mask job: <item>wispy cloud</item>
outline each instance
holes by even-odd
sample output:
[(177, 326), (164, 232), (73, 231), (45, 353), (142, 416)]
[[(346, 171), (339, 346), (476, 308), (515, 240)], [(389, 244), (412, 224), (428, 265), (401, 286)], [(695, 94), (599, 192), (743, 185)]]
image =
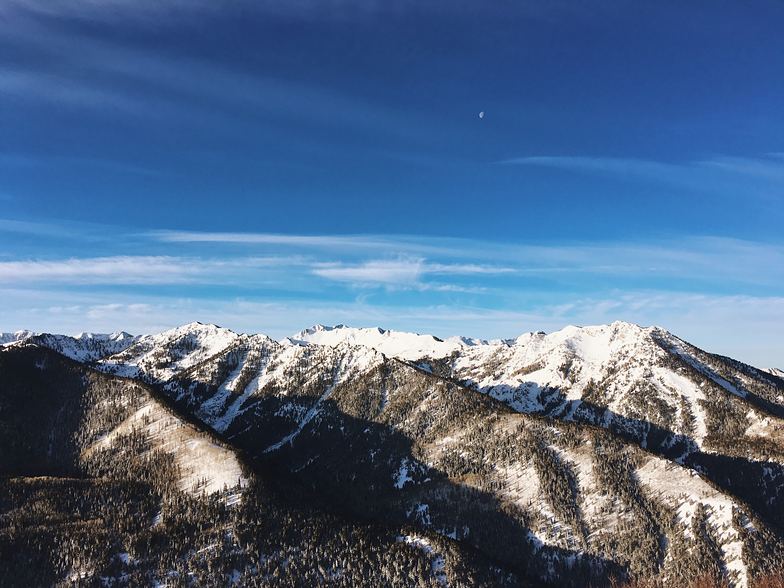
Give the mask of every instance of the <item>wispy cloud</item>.
[[(654, 241), (532, 244), (434, 237), (423, 238), (389, 235), (292, 235), (174, 231), (139, 234), (132, 229), (95, 226), (91, 230), (120, 251), (135, 250), (145, 254), (57, 259), (16, 259), (0, 261), (0, 328), (53, 328), (149, 330), (198, 319), (243, 329), (289, 334), (312, 322), (338, 322), (486, 337), (509, 337), (526, 330), (553, 330), (569, 323), (590, 324), (622, 319), (645, 324), (657, 323), (705, 347), (744, 359), (781, 365), (773, 355), (784, 353), (779, 334), (784, 327), (784, 244), (712, 237), (664, 238)], [(0, 230), (45, 237), (65, 232), (57, 224), (0, 221)], [(726, 334), (738, 332), (738, 344)]]
[[(440, 0), (398, 0), (394, 2), (379, 0), (229, 0), (222, 2), (202, 0), (5, 0), (0, 6), (0, 14), (25, 12), (38, 15), (74, 18), (103, 22), (112, 22), (122, 19), (134, 21), (150, 22), (158, 26), (170, 25), (172, 19), (195, 15), (206, 17), (231, 11), (242, 13), (250, 12), (289, 19), (306, 20), (349, 20), (378, 19), (397, 14), (409, 14), (414, 11), (441, 13), (450, 10), (483, 14), (488, 11), (480, 11), (476, 4), (466, 0), (454, 0), (446, 4)], [(554, 0), (545, 7), (536, 2), (525, 2), (521, 7), (529, 16), (541, 18), (552, 18), (554, 14), (575, 13), (574, 6), (563, 0)]]
[(110, 88), (105, 88), (98, 85), (59, 74), (41, 71), (20, 71), (3, 67), (0, 71), (0, 90), (7, 97), (14, 97), (22, 101), (38, 99), (83, 109), (87, 108), (102, 111), (118, 111), (128, 114), (141, 115), (146, 111), (138, 100)]
[(380, 248), (389, 246), (389, 239), (364, 235), (301, 235), (266, 233), (210, 232), (161, 230), (144, 233), (149, 237), (164, 242), (197, 243), (220, 243), (253, 244), (317, 247), (347, 247)]
[[(24, 101), (34, 100), (104, 114), (119, 111), (126, 115), (152, 119), (160, 124), (210, 125), (223, 134), (229, 126), (265, 123), (277, 125), (294, 122), (299, 125), (371, 131), (393, 137), (422, 140), (428, 134), (423, 130), (434, 127), (432, 119), (391, 108), (384, 103), (323, 83), (250, 72), (211, 60), (129, 46), (82, 33), (78, 26), (69, 36), (42, 24), (27, 23), (17, 32), (6, 32), (11, 44), (36, 57), (23, 63), (0, 64), (0, 92)], [(18, 5), (29, 4), (28, 8), (38, 13), (50, 6), (99, 13), (103, 11), (115, 15), (119, 8), (144, 15), (146, 9), (168, 11), (196, 7), (187, 2), (127, 2), (120, 0), (106, 2), (37, 2), (33, 0), (20, 1)], [(215, 3), (203, 2), (204, 9), (209, 10)]]
[(179, 283), (187, 281), (194, 272), (193, 266), (173, 258), (148, 256), (144, 257), (120, 257), (47, 261), (14, 261), (0, 262), (0, 280), (10, 283), (53, 282), (100, 284), (104, 283), (145, 284)]
[(358, 285), (374, 285), (378, 284), (391, 285), (413, 285), (418, 282), (423, 272), (423, 262), (419, 260), (401, 260), (397, 261), (370, 261), (356, 265), (346, 265), (338, 263), (326, 263), (317, 265), (313, 270), (313, 274), (332, 280), (354, 283)]
[[(380, 252), (401, 257), (390, 260), (331, 261), (315, 268), (320, 276), (347, 281), (359, 281), (362, 277), (372, 282), (412, 280), (425, 274), (515, 274), (519, 275), (590, 274), (605, 276), (655, 276), (672, 278), (711, 279), (774, 284), (784, 282), (784, 244), (714, 237), (662, 238), (658, 240), (532, 244), (456, 238), (418, 238), (390, 235), (281, 235), (262, 233), (227, 233), (183, 231), (160, 231), (146, 234), (151, 239), (164, 242), (289, 247), (323, 253), (327, 250), (342, 252), (351, 257), (376, 255)], [(450, 264), (439, 260), (455, 260)]]
[[(421, 282), (422, 278), (429, 275), (487, 275), (514, 273), (514, 268), (468, 264), (429, 263), (424, 259), (401, 259), (397, 260), (371, 260), (360, 264), (330, 263), (319, 263), (312, 269), (315, 275), (332, 280), (351, 283), (357, 286), (369, 286), (378, 285), (427, 288), (428, 285)], [(440, 284), (431, 284), (429, 286), (442, 291), (460, 291), (459, 287)]]
[(576, 172), (605, 175), (611, 177), (640, 179), (662, 183), (673, 183), (694, 188), (715, 188), (717, 182), (729, 179), (751, 180), (779, 185), (784, 184), (784, 160), (774, 152), (756, 157), (735, 157), (720, 155), (712, 158), (682, 162), (671, 162), (632, 158), (576, 156), (532, 156), (508, 159), (496, 162), (500, 164), (545, 167)]
[(550, 167), (575, 171), (643, 176), (656, 178), (668, 175), (674, 170), (681, 169), (678, 165), (643, 159), (599, 157), (569, 156), (528, 156), (499, 161), (499, 164)]
[(470, 241), (460, 239), (419, 237), (406, 235), (339, 234), (323, 234), (317, 235), (264, 233), (156, 230), (142, 233), (138, 236), (165, 243), (204, 244), (226, 244), (252, 246), (275, 246), (323, 250), (327, 249), (350, 252), (369, 251), (382, 251), (388, 254), (451, 255), (461, 255), (460, 247), (466, 245)]
[(719, 157), (712, 159), (695, 162), (694, 165), (725, 171), (734, 174), (778, 181), (784, 181), (784, 157), (779, 153), (770, 153), (761, 158), (738, 157)]
[(0, 280), (12, 284), (41, 283), (55, 283), (73, 285), (123, 285), (172, 285), (188, 283), (222, 283), (229, 277), (255, 283), (259, 278), (251, 273), (256, 270), (269, 269), (285, 266), (290, 267), (298, 263), (298, 259), (291, 257), (259, 257), (232, 259), (209, 259), (156, 256), (118, 256), (97, 258), (77, 258), (61, 260), (0, 261)]
[[(138, 233), (134, 229), (101, 225), (74, 225), (67, 223), (45, 223), (0, 219), (0, 234), (7, 232), (88, 242), (99, 239), (123, 252), (131, 242), (136, 250), (186, 268), (171, 272), (176, 278), (186, 271), (188, 276), (225, 275), (232, 266), (237, 275), (258, 265), (257, 258), (276, 259), (280, 278), (313, 276), (344, 283), (402, 285), (442, 276), (472, 277), (481, 282), (503, 279), (507, 284), (533, 277), (577, 284), (593, 276), (612, 284), (622, 280), (669, 280), (671, 284), (700, 282), (718, 284), (722, 290), (762, 286), (779, 290), (784, 281), (784, 243), (754, 241), (716, 237), (662, 237), (658, 239), (593, 242), (524, 243), (445, 237), (415, 237), (403, 235), (310, 235), (258, 233), (179, 231), (158, 231)], [(7, 266), (15, 271), (34, 271), (36, 261), (13, 260), (33, 265)], [(67, 263), (75, 267), (81, 262), (74, 260)], [(176, 244), (177, 256), (171, 253)]]
[(162, 175), (160, 171), (144, 165), (99, 157), (78, 157), (58, 155), (53, 156), (28, 153), (16, 153), (0, 152), (0, 166), (18, 167), (27, 168), (65, 166), (87, 169), (101, 169), (109, 171), (141, 175), (157, 176)]
[(741, 285), (780, 288), (784, 281), (784, 243), (755, 241), (717, 237), (675, 237), (641, 240), (541, 243), (500, 242), (488, 240), (447, 237), (416, 237), (404, 235), (335, 235), (178, 231), (164, 230), (139, 233), (132, 228), (64, 223), (46, 223), (0, 219), (0, 234), (6, 232), (87, 242), (101, 240), (107, 244), (105, 250), (117, 249), (124, 252), (131, 243), (136, 250), (153, 257), (171, 258), (174, 245), (192, 274), (202, 265), (206, 268), (201, 274), (206, 275), (220, 264), (224, 271), (231, 264), (252, 268), (256, 258), (281, 259), (278, 265), (302, 276), (306, 274), (345, 283), (390, 284), (446, 275), (494, 279), (518, 280), (528, 277), (581, 281), (592, 275), (606, 279), (660, 279), (711, 282), (730, 289)]
[(0, 218), (0, 232), (51, 237), (70, 237), (85, 238), (84, 232), (76, 232), (64, 223), (49, 223), (30, 221), (23, 221), (12, 219), (6, 219)]

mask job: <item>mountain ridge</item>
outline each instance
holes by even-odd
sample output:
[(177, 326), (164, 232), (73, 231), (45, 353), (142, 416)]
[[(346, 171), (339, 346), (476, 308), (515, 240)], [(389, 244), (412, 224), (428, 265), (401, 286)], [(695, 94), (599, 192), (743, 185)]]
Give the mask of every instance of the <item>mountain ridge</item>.
[[(526, 576), (553, 582), (568, 573), (583, 579), (617, 573), (641, 579), (659, 573), (671, 578), (685, 578), (695, 571), (717, 574), (733, 586), (747, 586), (753, 577), (784, 564), (781, 530), (784, 526), (784, 381), (773, 374), (693, 346), (665, 330), (617, 321), (608, 325), (568, 327), (553, 333), (527, 333), (511, 340), (484, 341), (340, 326), (311, 328), (279, 341), (260, 334), (239, 334), (216, 325), (192, 323), (156, 334), (137, 337), (120, 351), (88, 362), (91, 369), (147, 383), (168, 399), (176, 411), (212, 429), (225, 443), (260, 463), (274, 464), (336, 504), (352, 496), (352, 515), (436, 533), (473, 548)], [(8, 350), (45, 345), (54, 339), (42, 337), (4, 346)], [(641, 541), (648, 547), (627, 551)], [(705, 548), (714, 555), (696, 557)]]

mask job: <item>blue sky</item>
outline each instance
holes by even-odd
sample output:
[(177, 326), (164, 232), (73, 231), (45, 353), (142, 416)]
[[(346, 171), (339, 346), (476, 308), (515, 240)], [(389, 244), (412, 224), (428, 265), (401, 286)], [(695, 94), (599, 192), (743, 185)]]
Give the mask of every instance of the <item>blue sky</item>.
[(784, 75), (784, 5), (780, 2), (561, 2), (324, 1), (90, 0), (4, 0), (0, 10), (0, 329), (152, 331), (197, 319), (281, 337), (315, 322), (386, 326), (452, 336), (510, 337), (526, 331), (622, 320), (661, 325), (705, 348), (760, 365), (784, 365)]

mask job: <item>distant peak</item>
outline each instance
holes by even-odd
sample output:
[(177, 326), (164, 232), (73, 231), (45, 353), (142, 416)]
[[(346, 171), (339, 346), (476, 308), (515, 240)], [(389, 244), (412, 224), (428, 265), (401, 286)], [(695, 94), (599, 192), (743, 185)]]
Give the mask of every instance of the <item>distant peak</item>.
[(341, 323), (333, 326), (329, 326), (321, 324), (316, 324), (297, 333), (288, 338), (295, 340), (300, 340), (309, 335), (311, 335), (339, 330), (350, 330), (351, 328)]
[(535, 341), (543, 340), (558, 341), (568, 341), (574, 339), (604, 337), (618, 338), (617, 337), (634, 339), (655, 332), (668, 335), (668, 331), (660, 327), (644, 327), (634, 323), (622, 320), (618, 320), (608, 324), (585, 325), (568, 325), (558, 330), (547, 333), (543, 331), (524, 333), (508, 342), (514, 345), (526, 345)]
[(120, 331), (122, 332), (106, 333), (81, 332), (74, 336), (73, 338), (80, 341), (123, 341), (134, 337), (125, 331)]
[(231, 330), (212, 323), (204, 323), (200, 321), (194, 321), (181, 326), (172, 330), (191, 331), (228, 331)]
[(619, 320), (612, 322), (610, 326), (621, 329), (632, 330), (645, 330), (646, 328), (636, 323), (631, 322), (622, 320)]

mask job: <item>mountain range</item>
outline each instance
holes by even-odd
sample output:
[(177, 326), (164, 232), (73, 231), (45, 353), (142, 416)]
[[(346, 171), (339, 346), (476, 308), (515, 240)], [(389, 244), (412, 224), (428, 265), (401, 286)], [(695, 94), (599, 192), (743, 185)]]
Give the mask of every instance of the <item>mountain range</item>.
[(553, 333), (527, 333), (507, 341), (438, 337), (380, 329), (315, 326), (278, 341), (262, 334), (244, 334), (196, 322), (153, 335), (58, 335), (21, 332), (0, 335), (0, 484), (0, 584), (169, 585), (510, 585), (575, 585), (649, 581), (684, 587), (698, 579), (718, 585), (751, 586), (784, 568), (784, 373), (774, 368), (757, 368), (698, 348), (663, 329), (616, 322), (608, 325), (566, 328)]

